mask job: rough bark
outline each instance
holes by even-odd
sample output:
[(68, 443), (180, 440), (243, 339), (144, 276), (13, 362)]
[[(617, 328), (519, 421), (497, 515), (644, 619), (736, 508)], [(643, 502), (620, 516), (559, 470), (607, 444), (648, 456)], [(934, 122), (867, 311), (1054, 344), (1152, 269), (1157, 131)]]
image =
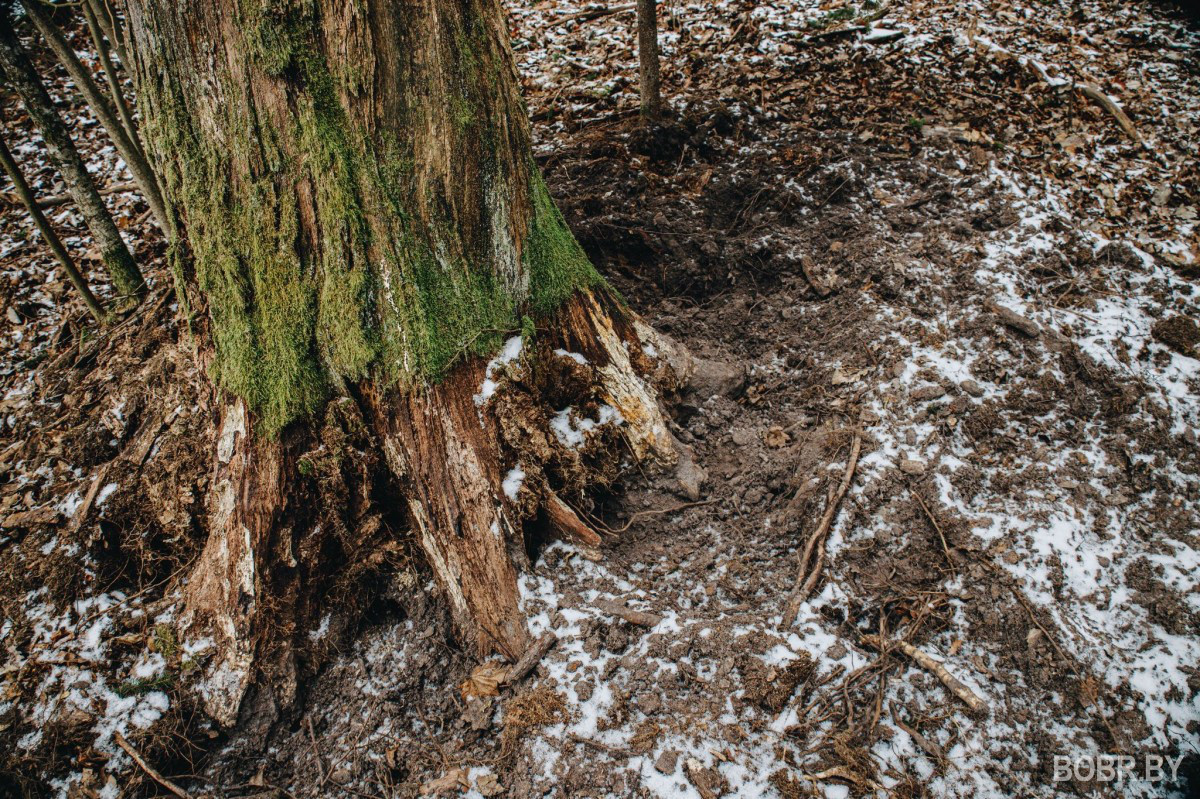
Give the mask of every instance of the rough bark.
[(657, 0), (638, 0), (637, 9), (639, 69), (641, 112), (642, 116), (649, 120), (656, 120), (661, 117), (663, 108), (661, 93), (660, 68), (657, 15)]
[(3, 139), (0, 137), (0, 162), (13, 184), (17, 195), (28, 211), (40, 233), (66, 273), (70, 281), (83, 298), (85, 305), (98, 323), (104, 324), (105, 318), (104, 311), (88, 286), (86, 280), (79, 271), (59, 238), (47, 220), (25, 178)]
[(306, 658), (306, 636), (329, 607), (349, 610), (328, 595), (354, 583), (353, 568), (371, 554), (411, 543), (430, 565), (465, 645), (517, 659), (530, 645), (515, 580), (536, 527), (563, 528), (560, 502), (586, 503), (588, 487), (609, 483), (626, 455), (670, 465), (679, 457), (657, 397), (673, 380), (671, 367), (653, 357), (655, 337), (612, 295), (566, 227), (532, 160), (529, 132), (500, 5), (496, 0), (325, 0), (270, 5), (234, 0), (130, 0), (126, 43), (149, 156), (162, 178), (168, 209), (182, 238), (177, 273), (214, 381), (228, 393), (213, 469), (208, 541), (188, 587), (183, 627), (217, 643), (207, 669), (207, 709), (222, 723), (232, 723), (257, 669), (266, 674), (272, 703), (285, 706)]
[[(58, 28), (41, 6), (39, 0), (22, 0), (22, 6), (85, 99), (126, 163), (134, 179), (138, 184), (160, 229), (169, 232), (165, 210), (158, 182), (135, 135), (131, 133), (132, 121), (128, 129), (113, 105), (101, 91), (89, 71), (81, 62)], [(116, 84), (114, 101), (119, 104), (123, 102)], [(111, 62), (105, 65), (111, 77)]]
[(12, 21), (6, 9), (0, 7), (0, 69), (3, 79), (16, 91), (41, 134), (51, 160), (55, 164), (89, 229), (117, 294), (126, 299), (140, 298), (146, 293), (146, 286), (134, 260), (112, 219), (66, 128), (28, 57), (18, 41)]

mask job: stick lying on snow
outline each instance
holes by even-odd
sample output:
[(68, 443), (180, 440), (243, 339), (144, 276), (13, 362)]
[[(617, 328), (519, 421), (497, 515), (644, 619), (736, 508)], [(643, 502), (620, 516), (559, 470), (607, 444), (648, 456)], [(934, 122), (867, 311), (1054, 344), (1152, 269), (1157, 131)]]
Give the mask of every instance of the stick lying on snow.
[(863, 635), (863, 642), (882, 652), (893, 645), (923, 668), (938, 678), (947, 689), (969, 706), (972, 712), (981, 715), (986, 715), (989, 710), (987, 703), (953, 675), (938, 661), (928, 654), (901, 640), (884, 643), (878, 635)]
[[(784, 627), (790, 626), (794, 621), (802, 603), (812, 591), (820, 577), (825, 553), (825, 541), (831, 524), (842, 499), (847, 491), (853, 478), (861, 448), (862, 438), (861, 430), (857, 430), (855, 434), (846, 468), (841, 481), (837, 488), (828, 496), (825, 510), (817, 526), (808, 538), (799, 564), (796, 585), (790, 597), (788, 607), (783, 618)], [(816, 548), (815, 561), (810, 569), (808, 565)]]
[(639, 611), (629, 608), (623, 604), (615, 601), (599, 599), (592, 602), (593, 606), (605, 612), (619, 617), (635, 625), (651, 628), (656, 626), (662, 621), (662, 617), (650, 613)]

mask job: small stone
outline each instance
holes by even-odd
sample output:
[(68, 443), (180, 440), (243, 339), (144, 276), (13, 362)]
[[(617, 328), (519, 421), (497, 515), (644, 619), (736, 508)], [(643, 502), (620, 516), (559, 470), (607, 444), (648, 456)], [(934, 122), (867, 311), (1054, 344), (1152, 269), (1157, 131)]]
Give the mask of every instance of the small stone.
[(748, 446), (754, 443), (756, 439), (754, 432), (745, 428), (736, 428), (732, 431), (731, 436), (733, 443), (739, 446)]
[(904, 458), (899, 461), (899, 469), (906, 474), (916, 476), (924, 474), (927, 468), (924, 462), (914, 459)]
[(914, 389), (911, 393), (912, 399), (919, 402), (937, 399), (945, 395), (945, 389), (939, 385), (930, 385)]
[(676, 764), (679, 756), (679, 752), (675, 750), (664, 750), (654, 762), (655, 769), (664, 774), (673, 774), (676, 769)]
[(982, 387), (979, 383), (971, 379), (963, 380), (959, 387), (972, 397), (979, 397), (983, 395), (984, 391)]

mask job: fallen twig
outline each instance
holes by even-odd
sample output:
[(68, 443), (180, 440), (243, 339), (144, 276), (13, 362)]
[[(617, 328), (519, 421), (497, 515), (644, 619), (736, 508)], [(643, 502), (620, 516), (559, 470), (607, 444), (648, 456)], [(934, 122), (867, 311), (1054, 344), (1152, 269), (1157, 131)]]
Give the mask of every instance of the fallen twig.
[(549, 631), (530, 646), (517, 662), (508, 671), (501, 682), (505, 684), (511, 684), (524, 678), (542, 659), (558, 640), (557, 636), (553, 631)]
[(1078, 91), (1101, 106), (1113, 116), (1125, 133), (1139, 144), (1144, 144), (1132, 121), (1120, 106), (1109, 96), (1102, 91), (1097, 85), (1086, 82), (1078, 82), (1074, 85)]
[(914, 728), (909, 726), (902, 720), (894, 707), (890, 707), (891, 715), (893, 723), (912, 738), (915, 744), (932, 757), (937, 763), (943, 767), (949, 763), (944, 752), (938, 745), (924, 736)]
[(168, 791), (180, 799), (192, 799), (191, 795), (185, 790), (164, 776), (150, 765), (120, 732), (116, 732), (113, 739), (146, 774)]
[(1031, 338), (1038, 338), (1042, 332), (1040, 325), (993, 300), (988, 300), (985, 304), (986, 309), (997, 316), (1001, 323)]
[(889, 646), (893, 645), (919, 665), (939, 679), (948, 690), (969, 706), (973, 713), (985, 714), (989, 711), (987, 703), (948, 671), (945, 666), (930, 655), (902, 640), (884, 642), (878, 635), (864, 635), (864, 642), (882, 652)]
[(549, 492), (543, 505), (546, 517), (551, 527), (568, 540), (580, 545), (590, 547), (599, 547), (602, 541), (599, 535), (580, 518), (573, 509), (553, 492)]
[(584, 22), (615, 14), (628, 12), (636, 9), (636, 4), (625, 4), (625, 5), (602, 7), (595, 7), (586, 9), (559, 17), (557, 21), (561, 24), (570, 21), (577, 21)]
[(599, 599), (592, 602), (593, 606), (605, 612), (619, 617), (635, 625), (651, 628), (657, 626), (663, 619), (655, 614), (634, 610), (619, 602), (608, 600)]
[[(861, 448), (862, 430), (857, 430), (852, 443), (849, 458), (840, 483), (827, 499), (826, 508), (818, 524), (808, 538), (799, 563), (795, 588), (792, 593), (783, 621), (784, 627), (790, 626), (795, 620), (800, 605), (811, 592), (820, 576), (825, 554), (825, 539), (838, 508), (853, 478)], [(812, 567), (808, 566), (810, 559), (814, 560)], [(816, 549), (815, 560), (812, 556)]]
[[(119, 193), (131, 193), (141, 191), (136, 183), (118, 183), (97, 189), (101, 196)], [(37, 205), (42, 208), (54, 207), (72, 202), (71, 194), (59, 194), (44, 197), (37, 200)], [(12, 194), (5, 193), (0, 195), (6, 204), (15, 206), (20, 204), (19, 198)]]
[(957, 573), (956, 567), (948, 546), (947, 540), (940, 525), (918, 492), (909, 487), (910, 492), (915, 498), (938, 535), (947, 561), (952, 571)]
[(623, 747), (614, 746), (574, 733), (569, 733), (568, 738), (573, 741), (595, 748), (610, 754), (627, 757), (632, 756), (632, 751)]

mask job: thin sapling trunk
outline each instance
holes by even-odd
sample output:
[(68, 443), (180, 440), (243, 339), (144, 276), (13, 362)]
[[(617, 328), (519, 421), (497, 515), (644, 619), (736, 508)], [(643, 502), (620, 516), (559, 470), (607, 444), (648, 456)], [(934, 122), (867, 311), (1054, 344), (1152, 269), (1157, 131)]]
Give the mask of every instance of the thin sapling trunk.
[(6, 173), (14, 185), (16, 193), (33, 219), (40, 233), (63, 268), (70, 281), (79, 292), (87, 308), (97, 322), (103, 325), (105, 321), (104, 310), (88, 286), (85, 278), (79, 271), (59, 238), (47, 220), (24, 176), (2, 137), (0, 137), (0, 160)]
[(641, 114), (644, 119), (651, 121), (660, 119), (663, 111), (661, 89), (657, 13), (657, 0), (638, 0), (637, 7), (638, 47)]
[(0, 7), (0, 67), (4, 79), (21, 98), (31, 118), (41, 134), (51, 160), (58, 170), (87, 225), (118, 296), (128, 300), (140, 300), (146, 293), (147, 287), (133, 257), (116, 226), (66, 128), (30, 59), (20, 44), (11, 18), (6, 9)]
[(106, 38), (91, 0), (85, 0), (82, 7), (86, 22), (106, 79), (115, 106), (127, 135), (131, 142), (140, 146), (136, 128), (129, 105), (126, 100), (110, 54), (110, 41)]
[[(134, 179), (138, 184), (160, 229), (169, 235), (170, 230), (160, 188), (156, 178), (136, 137), (131, 135), (114, 107), (100, 89), (92, 75), (79, 59), (56, 25), (41, 6), (39, 0), (21, 0), (24, 9), (41, 33), (51, 50), (70, 76), (127, 164)], [(119, 93), (119, 86), (114, 89)]]

